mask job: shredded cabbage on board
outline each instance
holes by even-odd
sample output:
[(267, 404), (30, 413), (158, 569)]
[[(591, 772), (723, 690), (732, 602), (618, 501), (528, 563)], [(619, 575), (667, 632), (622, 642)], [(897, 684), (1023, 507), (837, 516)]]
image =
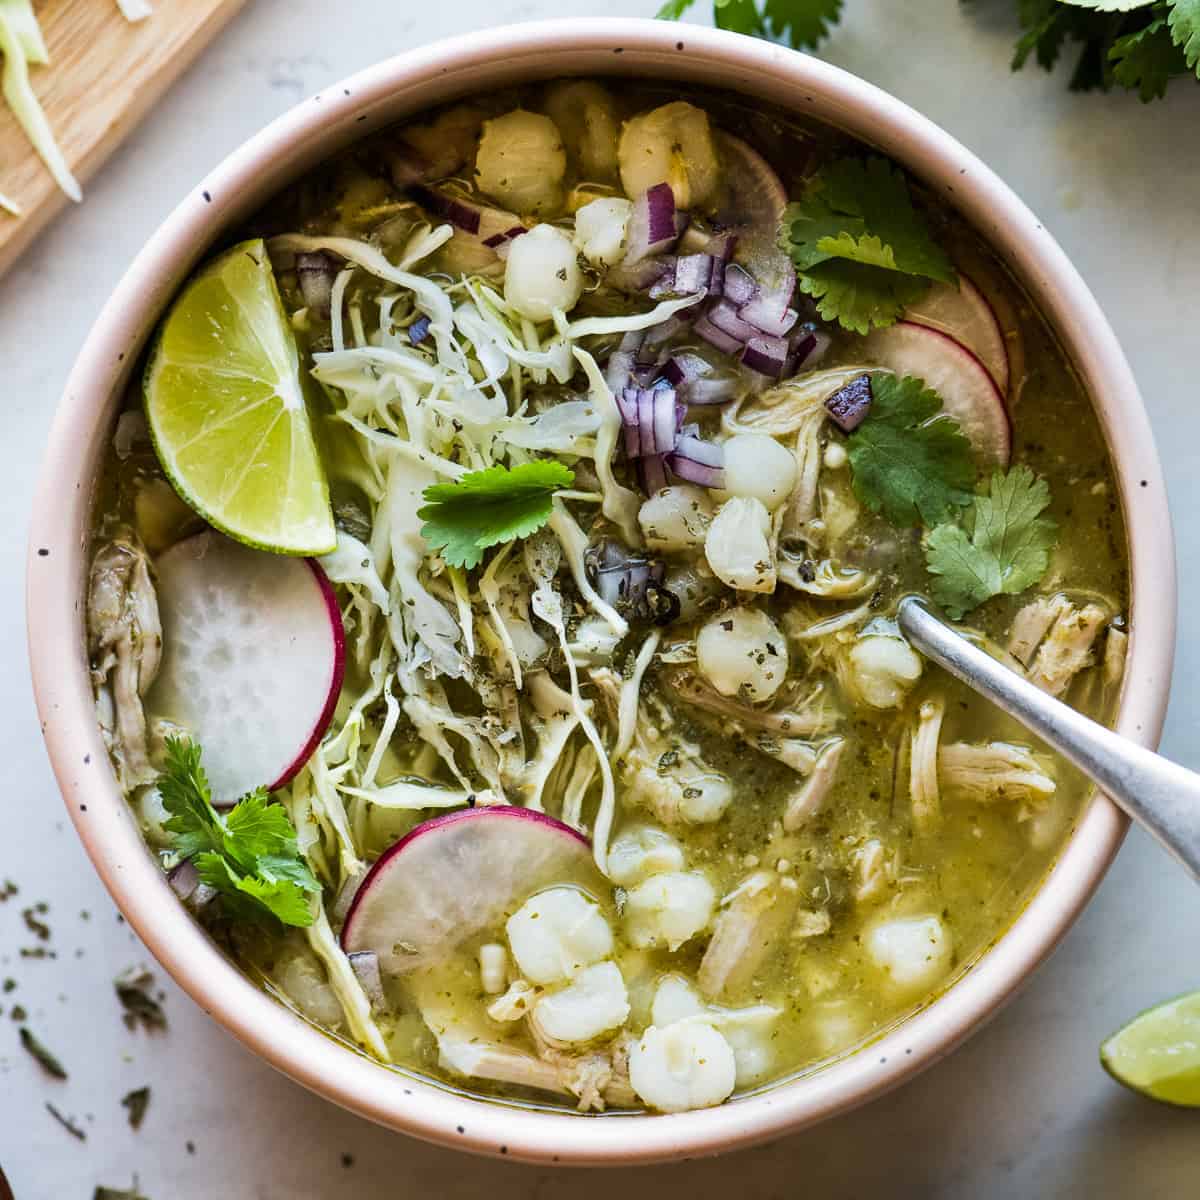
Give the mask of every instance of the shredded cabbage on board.
[[(0, 92), (33, 146), (64, 193), (78, 203), (82, 198), (82, 191), (70, 168), (30, 82), (28, 66), (49, 64), (47, 46), (31, 0), (0, 0)], [(145, 0), (116, 0), (121, 14), (130, 23), (142, 21), (152, 15), (153, 7)], [(0, 192), (0, 209), (15, 217), (22, 215), (22, 209), (16, 201)]]

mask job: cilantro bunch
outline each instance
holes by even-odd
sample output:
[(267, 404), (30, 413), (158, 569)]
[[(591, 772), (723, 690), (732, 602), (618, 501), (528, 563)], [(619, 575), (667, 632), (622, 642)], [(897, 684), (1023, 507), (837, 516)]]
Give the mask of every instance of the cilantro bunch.
[[(1116, 86), (1137, 92), (1144, 103), (1163, 96), (1172, 78), (1194, 74), (1200, 79), (1200, 0), (995, 0), (1012, 6), (1021, 30), (1012, 62), (1013, 71), (1021, 69), (1031, 57), (1046, 71), (1052, 70), (1069, 44), (1078, 51), (1068, 86), (1074, 91), (1109, 90)], [(713, 0), (713, 21), (717, 27), (767, 39), (786, 41), (795, 49), (815, 49), (842, 16), (843, 0)], [(680, 19), (696, 0), (667, 0), (656, 15), (664, 19)], [(960, 0), (964, 5), (982, 0)]]
[(223, 815), (213, 807), (208, 779), (202, 765), (200, 747), (186, 738), (167, 738), (167, 764), (157, 783), (169, 818), (164, 827), (171, 836), (173, 849), (195, 866), (201, 881), (217, 890), (227, 908), (237, 916), (254, 919), (271, 916), (288, 925), (309, 926), (313, 921), (309, 897), (321, 889), (298, 848), (295, 830), (282, 806), (270, 803), (265, 787), (248, 794)]
[(786, 207), (780, 239), (799, 271), (799, 287), (816, 301), (820, 315), (858, 333), (894, 323), (933, 281), (954, 282), (956, 275), (950, 259), (934, 240), (925, 220), (913, 205), (904, 173), (882, 157), (874, 156), (863, 159), (848, 156), (826, 165), (807, 181), (802, 198)]
[(1013, 70), (1019, 70), (1032, 55), (1043, 69), (1052, 70), (1069, 42), (1078, 49), (1069, 85), (1072, 90), (1110, 90), (1115, 86), (1137, 91), (1143, 103), (1164, 96), (1171, 78), (1193, 73), (1200, 79), (1200, 0), (1013, 0), (1022, 32), (1014, 53)]

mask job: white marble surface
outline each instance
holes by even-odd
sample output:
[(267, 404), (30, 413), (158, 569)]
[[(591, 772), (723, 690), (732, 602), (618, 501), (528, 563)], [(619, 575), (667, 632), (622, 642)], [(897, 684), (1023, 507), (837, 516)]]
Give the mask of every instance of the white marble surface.
[[(16, 880), (22, 894), (0, 907), (0, 974), (19, 978), (18, 990), (0, 1001), (0, 1159), (19, 1200), (89, 1198), (96, 1183), (127, 1187), (134, 1171), (152, 1200), (435, 1196), (447, 1200), (547, 1197), (567, 1188), (580, 1200), (609, 1193), (666, 1200), (731, 1192), (749, 1200), (809, 1194), (824, 1197), (1088, 1197), (1097, 1200), (1195, 1196), (1200, 1175), (1200, 1116), (1144, 1104), (1114, 1087), (1096, 1064), (1096, 1046), (1115, 1025), (1154, 1000), (1200, 984), (1200, 895), (1141, 835), (1133, 834), (1088, 912), (1020, 999), (956, 1055), (881, 1102), (807, 1133), (724, 1161), (586, 1175), (473, 1160), (384, 1132), (314, 1097), (253, 1058), (175, 988), (167, 986), (168, 1035), (129, 1034), (120, 1022), (110, 978), (144, 953), (117, 917), (66, 823), (39, 737), (26, 675), (22, 601), (24, 535), (41, 445), (70, 362), (96, 312), (139, 244), (202, 171), (284, 108), (321, 86), (387, 53), (486, 24), (554, 15), (650, 14), (658, 0), (449, 0), (439, 5), (406, 0), (253, 0), (89, 188), (85, 205), (63, 217), (0, 285), (0, 371), (7, 485), (0, 493), (0, 568), (10, 583), (0, 599), (0, 761), (6, 762), (0, 875)], [(1200, 505), (1200, 413), (1196, 384), (1200, 88), (1178, 84), (1166, 103), (1145, 107), (1127, 96), (1072, 97), (1060, 77), (1008, 74), (1011, 31), (999, 17), (965, 15), (955, 0), (847, 0), (848, 18), (824, 53), (895, 93), (950, 129), (1008, 179), (1059, 237), (1105, 306), (1132, 359), (1158, 433), (1179, 531), (1182, 596), (1200, 596), (1200, 543), (1190, 521)], [(1184, 599), (1176, 686), (1164, 746), (1181, 761), (1200, 768), (1193, 714), (1200, 695), (1200, 641), (1194, 607)], [(48, 1082), (20, 1049), (8, 1009), (18, 1000), (71, 1071), (67, 1083)], [(35, 944), (18, 911), (35, 900), (47, 900), (56, 960), (22, 960), (17, 948)], [(128, 1129), (118, 1097), (147, 1082), (154, 1096), (142, 1131)], [(47, 1098), (83, 1123), (87, 1143), (72, 1140), (43, 1109)]]

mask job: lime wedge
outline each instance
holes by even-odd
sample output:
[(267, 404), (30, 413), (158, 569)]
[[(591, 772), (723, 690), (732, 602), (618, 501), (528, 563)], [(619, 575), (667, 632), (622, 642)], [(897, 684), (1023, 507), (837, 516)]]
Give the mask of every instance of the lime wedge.
[(1100, 1050), (1101, 1064), (1117, 1081), (1150, 1098), (1185, 1107), (1200, 1107), (1200, 991), (1177, 998), (1145, 1011), (1105, 1041)]
[(327, 483), (307, 413), (298, 352), (262, 239), (239, 244), (203, 268), (183, 289), (164, 321), (144, 379), (145, 409), (158, 456), (169, 479), (183, 498), (216, 528), (253, 547), (285, 554), (316, 555), (334, 550), (336, 539)]

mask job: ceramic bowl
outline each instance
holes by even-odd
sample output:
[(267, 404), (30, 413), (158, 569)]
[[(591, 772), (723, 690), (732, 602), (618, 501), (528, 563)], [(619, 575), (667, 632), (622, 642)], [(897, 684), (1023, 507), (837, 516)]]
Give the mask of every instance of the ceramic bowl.
[(871, 84), (813, 58), (741, 36), (667, 22), (601, 19), (556, 21), (500, 28), (430, 45), (378, 64), (310, 98), (279, 118), (200, 180), (137, 256), (98, 319), (74, 366), (52, 431), (34, 510), (28, 565), (29, 640), (36, 697), (49, 753), (68, 809), (94, 865), (133, 928), (182, 987), (247, 1046), (290, 1076), (329, 1099), (393, 1129), (460, 1149), (530, 1160), (585, 1164), (628, 1164), (723, 1152), (794, 1131), (875, 1097), (949, 1052), (1008, 1000), (1052, 949), (1086, 903), (1122, 841), (1126, 821), (1108, 801), (1096, 797), (1043, 885), (1004, 937), (937, 1001), (858, 1053), (720, 1108), (677, 1114), (589, 1118), (481, 1101), (364, 1058), (309, 1026), (251, 984), (223, 957), (175, 898), (143, 843), (114, 781), (95, 720), (82, 623), (89, 516), (101, 458), (121, 395), (147, 338), (179, 283), (220, 235), (305, 170), (362, 135), (440, 102), (514, 83), (566, 75), (632, 75), (721, 87), (840, 127), (892, 156), (987, 238), (1046, 315), (1093, 397), (1114, 460), (1132, 562), (1132, 635), (1118, 728), (1146, 746), (1156, 744), (1167, 700), (1175, 621), (1174, 560), (1167, 501), (1155, 447), (1133, 376), (1110, 327), (1081, 278), (1040, 222), (986, 166), (933, 123)]

